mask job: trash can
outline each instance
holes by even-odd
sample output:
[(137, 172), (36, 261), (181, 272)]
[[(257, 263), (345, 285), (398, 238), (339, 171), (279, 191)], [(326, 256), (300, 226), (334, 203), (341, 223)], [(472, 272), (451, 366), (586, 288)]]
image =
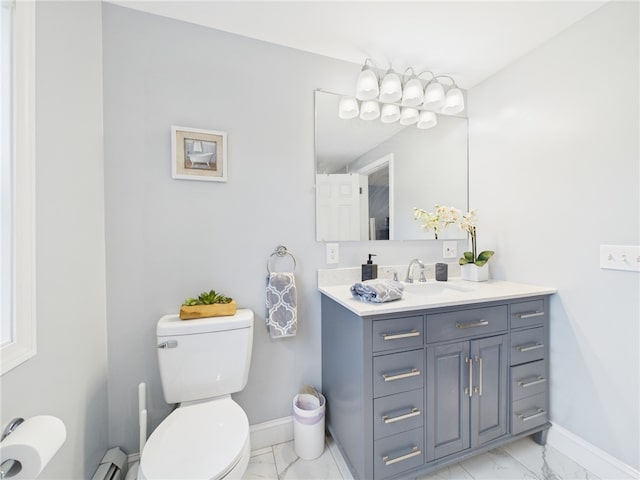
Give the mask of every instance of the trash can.
[(302, 459), (309, 460), (318, 458), (324, 452), (325, 436), (325, 410), (326, 404), (324, 396), (318, 392), (318, 396), (307, 394), (299, 394), (295, 396), (293, 400), (294, 446), (296, 454)]

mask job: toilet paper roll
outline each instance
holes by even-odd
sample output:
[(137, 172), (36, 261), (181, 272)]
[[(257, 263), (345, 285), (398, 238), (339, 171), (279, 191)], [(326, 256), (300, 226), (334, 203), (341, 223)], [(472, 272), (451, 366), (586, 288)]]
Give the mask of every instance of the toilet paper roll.
[(20, 463), (12, 468), (6, 478), (18, 479), (34, 479), (38, 476), (64, 443), (66, 436), (66, 429), (64, 423), (56, 417), (43, 415), (27, 419), (0, 443), (0, 462), (4, 463), (8, 460), (13, 460)]

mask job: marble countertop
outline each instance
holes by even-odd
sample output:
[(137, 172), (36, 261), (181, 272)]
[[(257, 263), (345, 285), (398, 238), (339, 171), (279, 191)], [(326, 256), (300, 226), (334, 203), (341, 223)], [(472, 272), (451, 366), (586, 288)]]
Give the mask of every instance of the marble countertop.
[(471, 282), (451, 277), (448, 282), (436, 282), (432, 280), (427, 282), (426, 289), (430, 288), (429, 284), (446, 292), (442, 293), (415, 293), (421, 287), (417, 284), (407, 285), (402, 299), (380, 304), (361, 301), (352, 296), (350, 290), (351, 284), (331, 285), (322, 285), (318, 287), (320, 292), (360, 316), (377, 315), (471, 304), (553, 294), (558, 291), (554, 288), (496, 280), (491, 280), (483, 282)]

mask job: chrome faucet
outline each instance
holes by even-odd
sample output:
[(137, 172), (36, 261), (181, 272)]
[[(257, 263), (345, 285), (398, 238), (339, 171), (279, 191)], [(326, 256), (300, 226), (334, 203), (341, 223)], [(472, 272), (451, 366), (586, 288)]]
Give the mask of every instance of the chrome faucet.
[(412, 267), (417, 263), (420, 267), (420, 275), (419, 282), (426, 282), (425, 271), (425, 265), (421, 260), (417, 259), (413, 259), (410, 263), (408, 267), (407, 274), (405, 280), (405, 282), (409, 283), (413, 283)]

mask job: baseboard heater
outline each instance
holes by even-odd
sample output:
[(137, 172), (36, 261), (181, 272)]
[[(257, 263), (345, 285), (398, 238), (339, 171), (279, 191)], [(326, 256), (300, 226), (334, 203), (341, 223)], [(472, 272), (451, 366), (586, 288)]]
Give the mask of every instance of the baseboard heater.
[(108, 450), (105, 455), (92, 478), (92, 480), (124, 480), (126, 475), (127, 457), (118, 446)]

